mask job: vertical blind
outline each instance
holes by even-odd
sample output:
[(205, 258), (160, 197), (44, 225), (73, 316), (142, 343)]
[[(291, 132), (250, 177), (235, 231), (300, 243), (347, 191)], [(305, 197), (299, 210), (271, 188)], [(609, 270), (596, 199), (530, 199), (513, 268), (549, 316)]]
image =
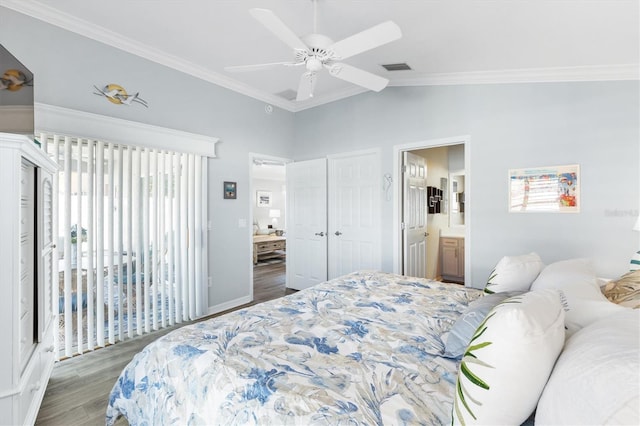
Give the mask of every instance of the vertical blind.
[(206, 286), (206, 268), (203, 263), (206, 235), (203, 219), (206, 215), (206, 158), (199, 155), (111, 143), (74, 137), (40, 134), (44, 148), (60, 166), (60, 172), (54, 179), (54, 231), (58, 239), (55, 256), (58, 281), (54, 279), (53, 290), (54, 307), (59, 313), (58, 357), (67, 357), (201, 316)]

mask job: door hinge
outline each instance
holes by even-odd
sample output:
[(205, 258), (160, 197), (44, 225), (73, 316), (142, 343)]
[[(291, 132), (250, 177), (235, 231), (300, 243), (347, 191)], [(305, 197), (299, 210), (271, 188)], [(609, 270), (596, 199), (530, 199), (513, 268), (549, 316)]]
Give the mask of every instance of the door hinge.
[(405, 223), (403, 222), (401, 222), (401, 230), (405, 230)]

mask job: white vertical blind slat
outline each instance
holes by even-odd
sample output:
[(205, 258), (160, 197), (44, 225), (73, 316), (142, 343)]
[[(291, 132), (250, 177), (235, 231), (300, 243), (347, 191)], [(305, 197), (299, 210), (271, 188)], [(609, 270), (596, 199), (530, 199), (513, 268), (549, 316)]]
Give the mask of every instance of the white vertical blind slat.
[(117, 189), (117, 223), (116, 238), (117, 244), (116, 248), (117, 252), (117, 285), (114, 291), (117, 295), (117, 299), (116, 308), (117, 312), (118, 340), (123, 340), (123, 330), (124, 326), (123, 317), (123, 279), (124, 275), (123, 258), (124, 245), (123, 240), (124, 200), (124, 186), (123, 182), (124, 176), (124, 160), (123, 155), (124, 149), (123, 145), (118, 145), (118, 152), (117, 171), (118, 178)]
[(152, 209), (150, 213), (150, 218), (153, 222), (151, 230), (152, 246), (152, 254), (151, 258), (152, 274), (151, 296), (150, 300), (151, 308), (151, 321), (153, 330), (158, 330), (157, 297), (157, 283), (159, 274), (158, 265), (159, 261), (158, 257), (159, 253), (158, 244), (158, 211), (159, 207), (158, 202), (158, 158), (157, 151), (153, 149), (151, 157), (151, 163), (152, 189), (152, 201), (150, 205)]
[(160, 310), (159, 308), (160, 322), (162, 328), (166, 327), (166, 308), (165, 271), (166, 246), (165, 239), (166, 235), (165, 212), (166, 207), (165, 188), (165, 180), (166, 172), (165, 163), (166, 159), (164, 150), (159, 155), (158, 159), (159, 163), (158, 173), (159, 179), (158, 192), (158, 201), (159, 205), (158, 218), (159, 244), (159, 274), (156, 283), (159, 288)]
[(126, 148), (126, 173), (125, 178), (127, 199), (126, 204), (126, 211), (127, 215), (126, 224), (126, 257), (126, 276), (127, 282), (126, 286), (127, 308), (127, 337), (133, 337), (133, 327), (134, 323), (133, 318), (133, 299), (134, 295), (133, 290), (133, 241), (133, 198), (132, 194), (133, 186), (133, 156), (131, 148)]
[(149, 148), (144, 151), (145, 160), (143, 163), (143, 185), (142, 189), (143, 215), (145, 219), (143, 223), (143, 230), (144, 282), (143, 304), (144, 316), (144, 328), (145, 332), (150, 332), (150, 316), (149, 295), (151, 275), (151, 269), (152, 253), (149, 236), (150, 232), (150, 222), (149, 218), (150, 212), (149, 208), (150, 180), (150, 168), (151, 154)]
[(83, 241), (82, 204), (82, 193), (83, 189), (82, 184), (83, 170), (82, 172), (83, 143), (82, 139), (76, 139), (77, 155), (74, 156), (76, 160), (76, 191), (77, 195), (76, 216), (76, 254), (76, 314), (77, 340), (78, 344), (77, 349), (79, 353), (83, 353), (83, 315), (81, 314), (83, 309), (83, 276), (82, 253)]
[(189, 239), (188, 252), (189, 264), (188, 268), (189, 274), (188, 283), (189, 281), (189, 318), (195, 318), (196, 314), (195, 304), (196, 300), (195, 281), (195, 248), (197, 244), (195, 236), (195, 181), (195, 156), (189, 153), (188, 158), (189, 165), (188, 182), (188, 203)]
[(114, 250), (115, 246), (114, 235), (115, 222), (114, 215), (115, 193), (115, 186), (114, 145), (109, 142), (108, 147), (107, 163), (108, 169), (107, 173), (108, 177), (107, 216), (108, 220), (107, 229), (107, 263), (106, 267), (108, 271), (106, 284), (107, 286), (108, 328), (108, 342), (112, 344), (115, 343), (115, 326), (114, 295), (113, 287), (114, 279)]
[(104, 296), (104, 233), (104, 199), (105, 195), (104, 190), (104, 143), (98, 140), (96, 150), (96, 248), (96, 270), (97, 274), (96, 293), (96, 339), (97, 345), (101, 347), (105, 345), (104, 326), (105, 323), (104, 314), (105, 301)]
[(133, 152), (133, 191), (132, 195), (135, 206), (133, 210), (133, 225), (135, 245), (134, 250), (136, 255), (135, 268), (135, 283), (136, 305), (136, 312), (138, 316), (136, 323), (137, 335), (143, 334), (142, 322), (139, 315), (142, 311), (142, 300), (143, 300), (141, 287), (142, 279), (142, 263), (144, 260), (142, 234), (142, 228), (140, 225), (147, 220), (142, 215), (141, 184), (141, 162), (142, 156), (139, 148), (135, 148)]
[[(182, 199), (182, 170), (181, 155), (176, 153), (174, 160), (176, 170), (175, 195), (173, 203), (174, 213), (175, 245), (177, 249), (174, 254), (175, 274), (175, 281), (178, 283), (185, 283), (182, 280), (182, 255), (183, 251), (182, 246)], [(182, 322), (182, 285), (176, 285), (174, 290), (175, 298), (175, 321), (178, 323)]]
[[(59, 241), (54, 239), (53, 260), (53, 275), (54, 279), (52, 295), (53, 311), (59, 323), (60, 313), (60, 299), (59, 272), (59, 266), (60, 252), (63, 248), (59, 246)], [(57, 239), (59, 234), (59, 195), (59, 174), (55, 173), (52, 182), (53, 189), (52, 210), (53, 208), (52, 227), (53, 238)], [(53, 158), (57, 163), (59, 160), (60, 150), (59, 135), (53, 135)], [(54, 348), (57, 358), (60, 351), (60, 344), (59, 339), (55, 339)]]
[(71, 161), (72, 156), (71, 147), (71, 138), (65, 136), (64, 155), (64, 191), (65, 197), (63, 230), (64, 234), (64, 291), (65, 295), (64, 300), (64, 318), (65, 340), (65, 356), (72, 356), (72, 335), (73, 331), (72, 324), (72, 289), (71, 246), (70, 232), (71, 226), (71, 172), (72, 168)]
[(87, 350), (94, 350), (94, 331), (95, 327), (94, 320), (94, 294), (95, 284), (94, 279), (95, 271), (94, 266), (95, 223), (94, 200), (94, 152), (95, 142), (88, 139), (87, 154), (87, 215), (88, 220), (87, 227), (87, 307), (87, 316)]
[(194, 177), (193, 181), (194, 189), (194, 196), (193, 200), (195, 221), (194, 226), (194, 273), (195, 277), (194, 290), (194, 306), (192, 306), (195, 317), (202, 315), (202, 305), (201, 290), (203, 285), (202, 266), (202, 203), (203, 195), (201, 189), (202, 162), (194, 156)]
[(174, 311), (175, 294), (173, 290), (175, 286), (174, 273), (174, 245), (175, 241), (173, 224), (174, 224), (173, 212), (174, 208), (174, 200), (175, 188), (174, 184), (175, 158), (175, 154), (169, 151), (168, 156), (167, 195), (168, 199), (167, 206), (167, 217), (166, 224), (168, 232), (167, 268), (167, 286), (168, 310), (167, 314), (168, 324), (172, 326), (175, 322)]
[(184, 231), (181, 243), (181, 247), (182, 281), (181, 286), (182, 292), (181, 296), (182, 302), (182, 320), (186, 322), (189, 318), (188, 302), (189, 300), (189, 271), (188, 260), (189, 234), (188, 211), (188, 178), (189, 170), (188, 155), (183, 153), (182, 158), (182, 172), (185, 177), (182, 181), (181, 196), (181, 227)]

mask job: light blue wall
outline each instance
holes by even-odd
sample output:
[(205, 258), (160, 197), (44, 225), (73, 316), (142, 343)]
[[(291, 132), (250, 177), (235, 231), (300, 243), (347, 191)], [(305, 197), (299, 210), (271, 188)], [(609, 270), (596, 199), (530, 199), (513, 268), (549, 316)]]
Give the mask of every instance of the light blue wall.
[[(368, 93), (294, 114), (275, 108), (272, 115), (264, 114), (264, 103), (0, 7), (0, 42), (34, 72), (36, 80), (35, 97), (38, 102), (217, 137), (219, 158), (209, 161), (210, 207), (213, 230), (210, 242), (210, 262), (213, 278), (208, 305), (216, 306), (248, 296), (251, 250), (247, 228), (238, 228), (238, 219), (244, 219), (250, 228), (249, 152), (300, 160), (373, 147), (382, 147), (382, 173), (392, 173), (393, 145), (470, 134), (471, 169), (467, 171), (471, 184), (471, 256), (473, 281), (479, 287), (501, 255), (538, 251), (545, 262), (577, 256), (594, 256), (600, 275), (616, 277), (626, 269), (630, 253), (638, 249), (639, 237), (631, 231), (640, 203), (639, 82), (557, 83), (388, 88), (380, 93)], [(511, 168), (579, 163), (582, 171), (582, 210), (580, 214), (507, 214), (507, 170)], [(120, 84), (149, 102), (150, 108), (116, 106), (93, 94), (93, 85)], [(384, 270), (392, 271), (392, 202), (383, 200), (382, 256)], [(222, 181), (238, 181), (238, 200), (222, 199)]]
[[(209, 248), (213, 285), (209, 292), (209, 307), (249, 296), (251, 255), (250, 235), (252, 219), (249, 215), (249, 204), (254, 199), (249, 192), (249, 152), (259, 152), (287, 158), (293, 141), (293, 114), (275, 107), (272, 114), (265, 114), (264, 103), (53, 26), (0, 7), (0, 43), (22, 61), (35, 75), (35, 98), (37, 102), (221, 138), (217, 146), (217, 158), (209, 161), (209, 203), (210, 219), (213, 226)], [(129, 92), (140, 92), (140, 96), (150, 104), (148, 109), (139, 105), (117, 106), (94, 94), (93, 85), (100, 87), (110, 83), (120, 84)], [(238, 200), (224, 200), (222, 194), (222, 181), (237, 181)], [(248, 227), (239, 229), (239, 219), (245, 219)]]
[[(378, 147), (383, 149), (382, 173), (393, 173), (393, 146), (453, 136), (470, 135), (471, 168), (467, 173), (472, 192), (468, 204), (471, 228), (471, 272), (474, 286), (482, 286), (492, 268), (502, 256), (537, 251), (546, 263), (573, 257), (593, 257), (600, 275), (614, 277), (628, 270), (630, 255), (639, 248), (639, 234), (631, 231), (640, 203), (639, 82), (579, 82), (425, 87), (390, 87), (379, 93), (368, 93), (295, 114), (294, 160), (311, 159), (329, 154)], [(582, 206), (580, 214), (508, 214), (507, 209), (507, 173), (510, 168), (576, 164), (581, 166)], [(393, 270), (392, 201), (383, 201), (383, 268)]]

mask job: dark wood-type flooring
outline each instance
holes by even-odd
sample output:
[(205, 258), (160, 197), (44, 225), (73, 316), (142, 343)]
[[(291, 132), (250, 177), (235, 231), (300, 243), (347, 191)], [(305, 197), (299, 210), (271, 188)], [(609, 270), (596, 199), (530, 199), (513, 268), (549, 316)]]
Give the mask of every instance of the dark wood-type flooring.
[[(35, 425), (56, 425), (65, 426), (104, 425), (108, 396), (119, 374), (133, 356), (148, 344), (173, 329), (164, 329), (60, 362), (55, 365)], [(281, 297), (295, 291), (285, 288), (285, 263), (254, 266), (254, 302), (243, 307)], [(120, 419), (117, 425), (126, 425), (127, 421)], [(213, 316), (222, 315), (224, 312)]]

